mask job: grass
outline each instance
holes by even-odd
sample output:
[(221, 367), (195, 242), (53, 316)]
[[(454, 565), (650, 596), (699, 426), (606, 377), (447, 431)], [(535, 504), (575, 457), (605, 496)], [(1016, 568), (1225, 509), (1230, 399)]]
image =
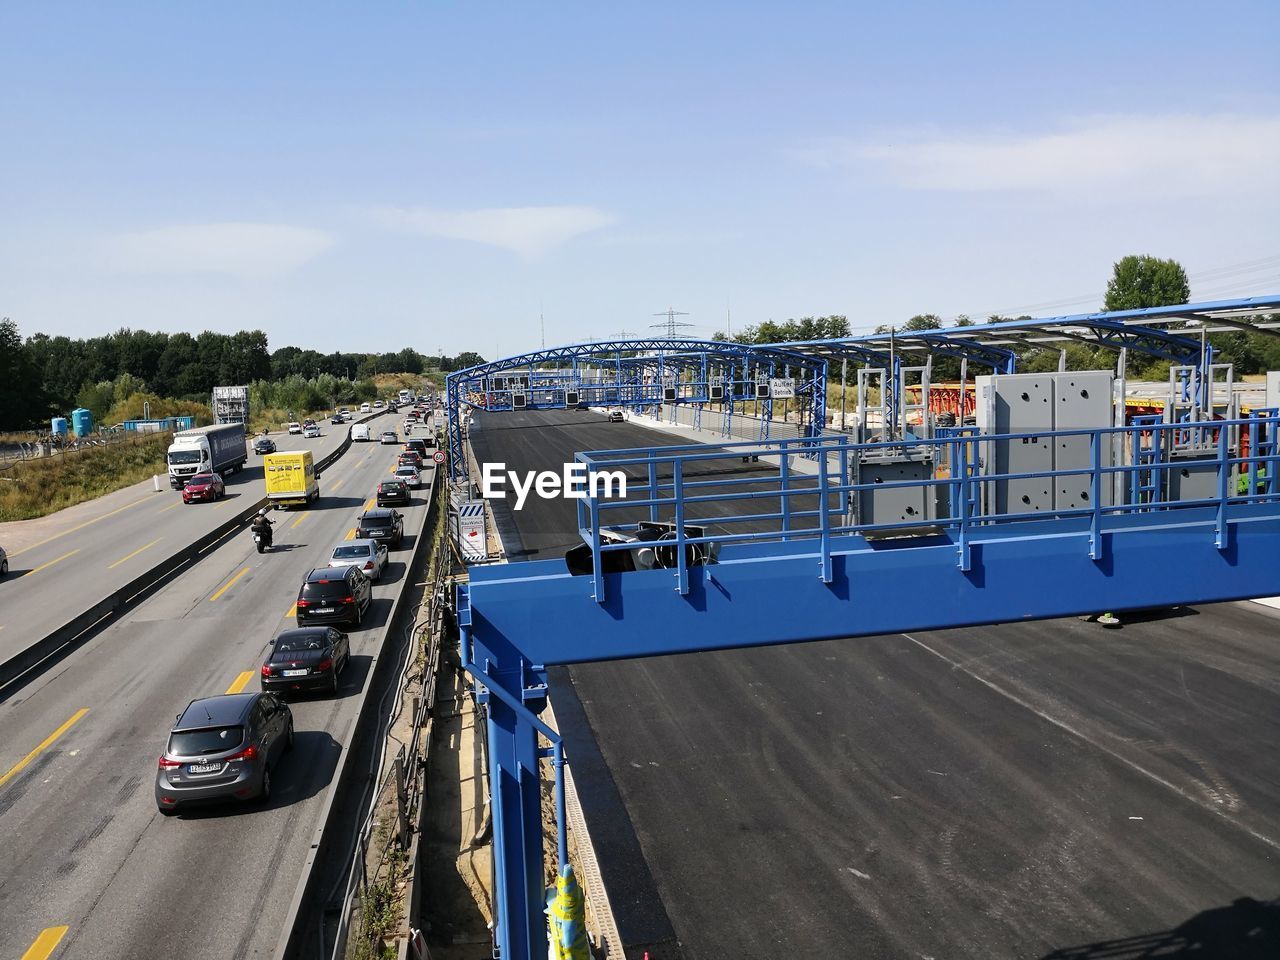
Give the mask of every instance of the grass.
[(167, 470), (165, 455), (172, 436), (168, 433), (158, 433), (121, 441), (106, 447), (94, 447), (41, 459), (24, 461), (0, 474), (0, 522), (37, 518), (131, 485)]

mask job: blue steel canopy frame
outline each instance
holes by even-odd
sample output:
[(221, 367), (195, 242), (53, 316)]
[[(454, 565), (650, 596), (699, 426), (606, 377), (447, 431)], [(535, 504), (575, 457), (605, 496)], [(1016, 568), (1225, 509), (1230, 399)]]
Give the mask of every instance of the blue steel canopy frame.
[[(1263, 416), (1194, 425), (1218, 432), (1216, 494), (1198, 501), (1147, 499), (1138, 504), (1107, 504), (1101, 493), (1115, 474), (1153, 469), (1151, 464), (1108, 466), (1102, 452), (1112, 436), (1178, 429), (1178, 423), (1057, 431), (1049, 437), (1089, 435), (1092, 467), (1029, 474), (977, 475), (969, 469), (985, 443), (1024, 437), (963, 435), (862, 445), (840, 437), (595, 452), (578, 456), (591, 469), (628, 466), (651, 480), (618, 507), (670, 514), (674, 521), (670, 567), (604, 573), (603, 554), (632, 548), (602, 538), (609, 501), (592, 492), (581, 505), (584, 541), (592, 548), (593, 574), (575, 577), (560, 559), (472, 569), (470, 582), (457, 587), (462, 663), (489, 699), (490, 770), (497, 869), (495, 912), (498, 954), (506, 960), (540, 959), (547, 949), (541, 909), (542, 851), (537, 739), (550, 665), (1053, 618), (1088, 612), (1235, 600), (1280, 593), (1280, 454), (1275, 445), (1280, 419), (1272, 410)], [(946, 486), (956, 513), (923, 530), (915, 522), (849, 526), (844, 516), (845, 495), (874, 485), (848, 483), (847, 462), (866, 450), (915, 446), (944, 447), (951, 465), (946, 478), (883, 483), (879, 488)], [(1088, 507), (1056, 511), (1053, 516), (985, 514), (975, 488), (1003, 479), (1087, 474), (1092, 493)], [(703, 480), (707, 460), (734, 460), (742, 450), (777, 459), (778, 476)], [(735, 533), (734, 517), (714, 516), (719, 533), (691, 535), (685, 524), (700, 525), (699, 503), (737, 501), (745, 512), (737, 520), (778, 524), (766, 532)], [(1226, 426), (1247, 425), (1254, 442), (1250, 457), (1232, 457)], [(712, 564), (691, 564), (687, 546), (719, 543), (722, 547)], [(816, 475), (802, 476), (785, 466), (788, 458), (816, 454)], [(1247, 466), (1248, 492), (1238, 494), (1228, 479)], [(762, 497), (783, 504), (775, 513), (759, 514)]]
[[(446, 394), (451, 480), (465, 480), (469, 473), (463, 443), (463, 420), (468, 408), (492, 411), (512, 410), (517, 392), (526, 397), (539, 392), (590, 394), (601, 402), (637, 406), (663, 402), (663, 387), (669, 384), (677, 386), (675, 403), (708, 403), (708, 380), (713, 374), (724, 377), (725, 399), (732, 408), (734, 384), (774, 375), (779, 368), (799, 372), (795, 395), (804, 399), (801, 435), (818, 436), (825, 427), (827, 364), (822, 358), (778, 347), (688, 339), (690, 338), (651, 338), (591, 342), (550, 348), (484, 363), (447, 375)], [(569, 404), (563, 398), (557, 402), (526, 404), (531, 409), (565, 409)], [(494, 378), (527, 378), (528, 383), (517, 390), (508, 384), (496, 386)], [(585, 379), (588, 372), (612, 372), (612, 380)], [(682, 388), (701, 386), (692, 396), (680, 396)], [(762, 419), (762, 440), (768, 437), (768, 417)], [(567, 364), (570, 370), (544, 368), (549, 364)], [(682, 372), (692, 373), (698, 380), (680, 380)], [(771, 398), (763, 398), (766, 414), (771, 413)]]

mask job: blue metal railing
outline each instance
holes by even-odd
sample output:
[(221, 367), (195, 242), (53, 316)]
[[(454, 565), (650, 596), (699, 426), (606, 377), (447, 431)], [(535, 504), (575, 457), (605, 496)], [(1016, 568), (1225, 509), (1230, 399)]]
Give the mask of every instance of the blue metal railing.
[[(1132, 426), (979, 436), (971, 427), (949, 430), (929, 439), (855, 443), (840, 435), (760, 441), (600, 451), (577, 454), (589, 477), (578, 504), (579, 532), (592, 551), (594, 597), (604, 601), (603, 553), (636, 549), (637, 544), (601, 535), (605, 528), (627, 535), (643, 519), (671, 524), (662, 546), (673, 547), (675, 586), (682, 595), (689, 590), (689, 547), (702, 547), (704, 553), (729, 545), (781, 540), (815, 556), (821, 580), (831, 582), (833, 552), (855, 548), (840, 537), (947, 536), (956, 544), (958, 568), (969, 571), (973, 537), (998, 538), (1004, 526), (1011, 536), (1028, 536), (1025, 526), (1013, 531), (1008, 524), (1072, 519), (1088, 521), (1051, 530), (1040, 526), (1037, 536), (1086, 536), (1089, 557), (1100, 560), (1109, 518), (1151, 512), (1168, 513), (1171, 525), (1207, 523), (1186, 513), (1187, 508), (1213, 507), (1212, 534), (1219, 549), (1227, 547), (1228, 504), (1266, 504), (1270, 513), (1280, 513), (1278, 419), (1276, 410), (1262, 410), (1242, 419), (1173, 424), (1142, 422)], [(1090, 464), (1036, 472), (994, 472), (991, 468), (997, 444), (1051, 440), (1053, 449), (1072, 437), (1077, 445), (1087, 440)], [(1014, 480), (1074, 478), (1088, 505), (1027, 512), (995, 510), (997, 485)], [(1168, 472), (1186, 468), (1187, 460), (1161, 460), (1169, 432), (1197, 428), (1208, 441), (1195, 467), (1216, 472), (1213, 496), (1170, 499)], [(861, 493), (911, 489), (946, 507), (927, 519), (874, 523), (858, 523), (851, 506)], [(934, 466), (930, 479), (852, 483), (850, 465), (864, 459), (919, 459)], [(620, 471), (627, 477), (627, 496), (610, 498), (592, 487), (592, 478), (606, 471)], [(1232, 456), (1231, 440), (1238, 435), (1248, 436), (1248, 456)], [(1108, 503), (1116, 476), (1122, 502)], [(701, 537), (687, 533), (690, 525), (707, 528)], [(1114, 449), (1130, 462), (1109, 463)], [(732, 461), (749, 461), (746, 475)], [(1248, 481), (1237, 490), (1232, 482), (1237, 476)]]

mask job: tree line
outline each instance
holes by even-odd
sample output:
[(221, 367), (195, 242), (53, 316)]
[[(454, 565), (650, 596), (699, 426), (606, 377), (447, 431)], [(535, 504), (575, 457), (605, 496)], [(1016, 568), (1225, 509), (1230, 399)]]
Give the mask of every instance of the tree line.
[[(208, 405), (214, 385), (256, 384), (261, 395), (272, 383), (315, 381), (312, 392), (329, 398), (342, 392), (352, 398), (373, 389), (371, 378), (379, 373), (420, 374), (429, 369), (450, 371), (483, 362), (481, 355), (466, 351), (454, 357), (425, 355), (411, 348), (385, 353), (321, 353), (288, 345), (271, 352), (265, 331), (253, 330), (227, 334), (206, 331), (197, 335), (125, 329), (102, 336), (84, 339), (38, 333), (24, 339), (13, 320), (0, 318), (0, 430), (28, 429), (77, 406), (88, 407), (101, 419), (134, 396)], [(369, 382), (360, 390), (337, 383)]]

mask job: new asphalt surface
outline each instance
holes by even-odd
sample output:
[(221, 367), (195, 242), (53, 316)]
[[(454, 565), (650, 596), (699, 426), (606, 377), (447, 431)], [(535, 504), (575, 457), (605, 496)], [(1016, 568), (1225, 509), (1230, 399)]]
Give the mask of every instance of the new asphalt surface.
[[(275, 512), (274, 551), (259, 556), (246, 529), (233, 535), (203, 560), (45, 672), (24, 684), (0, 706), (0, 957), (21, 957), (45, 929), (68, 926), (54, 957), (125, 960), (270, 957), (278, 940), (343, 743), (351, 736), (358, 700), (380, 648), (378, 644), (413, 548), (412, 534), (395, 550), (361, 628), (349, 628), (353, 654), (336, 696), (291, 697), (296, 743), (274, 772), (271, 803), (192, 809), (169, 819), (158, 814), (153, 794), (156, 764), (175, 716), (194, 698), (258, 686), (258, 672), (270, 638), (294, 624), (292, 607), (305, 572), (326, 562), (333, 546), (346, 538), (380, 482), (393, 469), (400, 447), (356, 443), (322, 478), (324, 496), (308, 511)], [(421, 525), (428, 503), (420, 492), (403, 512), (409, 531)]]
[[(554, 671), (552, 697), (628, 956), (711, 958), (802, 956), (881, 958), (1041, 958), (1047, 960), (1125, 960), (1142, 957), (1270, 959), (1280, 955), (1280, 670), (1275, 611), (1244, 602), (1130, 617), (1119, 631), (1074, 619), (576, 666)], [(559, 469), (574, 451), (681, 443), (665, 433), (579, 411), (479, 416), (471, 437), (477, 457), (521, 469)], [(528, 559), (551, 556), (578, 542), (573, 502), (532, 500), (519, 513), (498, 504), (498, 525)]]
[[(265, 494), (261, 458), (250, 450), (244, 469), (226, 477), (226, 496), (218, 502), (183, 504), (180, 491), (169, 488), (167, 477), (161, 477), (161, 492), (155, 493), (151, 480), (50, 517), (0, 525), (0, 544), (9, 551), (10, 573), (0, 584), (0, 661), (20, 652), (103, 597), (133, 580), (161, 559), (215, 529), (222, 522)], [(299, 435), (272, 434), (280, 450), (312, 449), (317, 459), (337, 448), (351, 427), (324, 422), (320, 438), (307, 440)], [(371, 431), (396, 427), (400, 416), (389, 414), (370, 420)], [(322, 495), (336, 479), (322, 472), (320, 483)], [(16, 547), (6, 541), (21, 535), (23, 542)]]

